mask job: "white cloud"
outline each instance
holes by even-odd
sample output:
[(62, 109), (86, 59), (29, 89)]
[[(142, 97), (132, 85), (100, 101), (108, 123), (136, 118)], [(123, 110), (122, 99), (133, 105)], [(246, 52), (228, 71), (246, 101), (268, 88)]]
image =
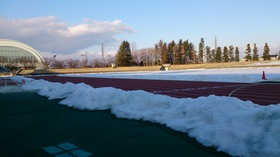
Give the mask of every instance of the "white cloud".
[(63, 22), (54, 16), (47, 16), (49, 17), (44, 17), (24, 19), (7, 19), (0, 16), (0, 38), (18, 40), (27, 44), (42, 52), (50, 52), (64, 54), (69, 54), (78, 52), (83, 49), (103, 43), (108, 44), (112, 44), (118, 41), (115, 36), (120, 34), (129, 33), (134, 33), (133, 28), (125, 24), (121, 20), (107, 21), (99, 21), (87, 19), (84, 19), (83, 23), (75, 25), (70, 25), (65, 22)]

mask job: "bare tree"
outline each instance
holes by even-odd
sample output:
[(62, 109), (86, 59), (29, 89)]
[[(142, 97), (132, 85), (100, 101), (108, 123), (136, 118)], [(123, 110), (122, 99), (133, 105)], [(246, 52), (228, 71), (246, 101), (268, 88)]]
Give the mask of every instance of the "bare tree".
[(6, 64), (7, 64), (8, 60), (8, 58), (3, 56), (0, 56), (0, 65), (3, 66)]
[(63, 60), (56, 60), (58, 59), (54, 60), (52, 66), (55, 68), (62, 69), (64, 65), (65, 61)]
[(81, 63), (80, 60), (78, 60), (68, 59), (67, 61), (66, 59), (66, 64), (67, 64), (69, 68), (78, 68), (79, 67)]
[(160, 56), (156, 50), (155, 48), (145, 48), (143, 49), (142, 49), (135, 51), (133, 55), (134, 61), (135, 62), (139, 65), (150, 66), (154, 65), (155, 63), (159, 61), (160, 57)]
[(47, 57), (43, 58), (44, 62), (44, 65), (46, 69), (52, 68), (51, 67), (51, 65), (53, 61), (53, 58), (45, 58)]

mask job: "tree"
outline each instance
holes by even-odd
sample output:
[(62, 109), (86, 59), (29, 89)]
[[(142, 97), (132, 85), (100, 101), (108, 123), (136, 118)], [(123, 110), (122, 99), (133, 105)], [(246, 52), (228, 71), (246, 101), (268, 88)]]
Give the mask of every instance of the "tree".
[(206, 62), (209, 63), (211, 62), (211, 56), (212, 58), (211, 53), (211, 48), (208, 46), (206, 46)]
[(155, 48), (158, 59), (158, 63), (156, 64), (161, 64), (164, 62), (162, 61), (163, 55), (162, 57), (163, 51), (162, 50), (164, 42), (162, 41), (164, 40), (160, 40), (156, 45), (155, 43)]
[(235, 54), (234, 61), (240, 62), (238, 61), (240, 61), (239, 52), (239, 48), (237, 46), (235, 49)]
[(177, 52), (176, 54), (177, 50), (177, 46), (174, 40), (172, 40), (168, 45), (168, 52), (171, 56), (172, 60), (172, 64), (173, 63), (177, 64), (176, 61)]
[(62, 69), (65, 62), (66, 61), (62, 60), (55, 59), (53, 62), (52, 67), (53, 65), (53, 69), (54, 68)]
[(184, 63), (189, 63), (190, 61), (190, 53), (189, 48), (190, 44), (189, 44), (188, 40), (186, 40), (183, 42), (184, 54), (185, 52), (184, 59)]
[(183, 64), (183, 60), (184, 50), (183, 43), (182, 39), (180, 39), (177, 45), (177, 53), (176, 51), (177, 55), (177, 59), (176, 57), (177, 63), (178, 64)]
[(213, 63), (217, 62), (216, 61), (216, 51), (217, 50), (213, 49), (211, 51), (211, 58), (210, 62)]
[(80, 60), (69, 59), (67, 60), (66, 61), (66, 62), (69, 68), (78, 68), (79, 67), (81, 62), (80, 61)]
[(245, 57), (246, 61), (251, 61), (252, 59), (251, 53), (251, 49), (250, 44), (247, 44), (246, 53), (245, 51), (246, 55)]
[(234, 57), (234, 48), (231, 44), (231, 46), (229, 46), (229, 61), (232, 62), (233, 62), (235, 58)]
[(216, 53), (215, 61), (218, 63), (221, 63), (222, 59), (222, 52), (221, 47), (218, 47)]
[(199, 63), (203, 63), (204, 48), (205, 47), (204, 43), (204, 39), (202, 37), (201, 40), (199, 44), (198, 60)]
[(223, 53), (223, 62), (229, 62), (228, 50), (227, 46), (224, 46)]
[(253, 54), (253, 61), (258, 61), (259, 59), (258, 49), (256, 45), (256, 43), (254, 43)]
[(163, 64), (169, 63), (169, 57), (168, 56), (166, 43), (165, 42), (162, 46), (162, 58), (161, 59)]
[(0, 65), (3, 66), (8, 63), (8, 58), (3, 56), (0, 56)]
[(117, 60), (118, 67), (119, 66), (132, 66), (133, 62), (132, 56), (131, 54), (130, 45), (128, 41), (123, 41), (120, 46), (116, 56)]
[(269, 53), (270, 50), (268, 45), (269, 44), (265, 43), (264, 50), (262, 58), (265, 60), (271, 60), (271, 57)]
[(193, 42), (189, 43), (188, 49), (189, 47), (188, 51), (189, 57), (188, 55), (190, 62), (191, 63), (196, 63), (197, 59), (196, 61), (196, 53), (194, 44), (192, 43)]

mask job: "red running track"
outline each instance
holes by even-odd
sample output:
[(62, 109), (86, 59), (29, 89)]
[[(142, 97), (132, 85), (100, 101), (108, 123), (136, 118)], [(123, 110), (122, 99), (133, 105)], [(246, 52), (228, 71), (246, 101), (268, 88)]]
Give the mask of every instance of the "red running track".
[(9, 78), (7, 77), (2, 77), (4, 78), (0, 78), (0, 88), (2, 86), (6, 86), (17, 85), (16, 82), (15, 82)]
[(74, 77), (43, 76), (38, 76), (32, 78), (37, 79), (42, 79), (53, 82), (57, 82), (64, 83), (69, 82), (76, 83), (80, 83), (82, 82), (96, 88), (103, 87), (113, 87), (125, 90), (142, 90), (153, 93), (167, 95), (172, 97), (181, 98), (196, 98), (202, 96), (214, 95), (221, 96), (227, 96), (236, 97), (242, 100), (248, 100), (260, 105), (280, 104), (280, 84), (274, 83), (237, 83), (215, 82), (209, 82), (187, 81), (161, 80), (154, 80), (132, 79), (98, 78)]

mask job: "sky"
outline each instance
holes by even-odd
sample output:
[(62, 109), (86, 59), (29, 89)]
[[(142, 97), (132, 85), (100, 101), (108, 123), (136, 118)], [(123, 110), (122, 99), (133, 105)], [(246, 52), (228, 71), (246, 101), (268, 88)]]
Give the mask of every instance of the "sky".
[(122, 41), (126, 40), (132, 44), (138, 49), (153, 47), (160, 40), (167, 42), (183, 40), (188, 40), (194, 44), (197, 49), (201, 38), (204, 38), (205, 45), (214, 48), (215, 42), (215, 37), (217, 37), (218, 46), (238, 46), (241, 52), (245, 50), (246, 45), (256, 43), (261, 55), (265, 42), (269, 45), (272, 53), (278, 53), (280, 49), (280, 0), (167, 0), (101, 0), (84, 0), (80, 1), (66, 0), (0, 0), (0, 38), (18, 40), (31, 46), (41, 53), (43, 57), (48, 57), (55, 54), (59, 57), (70, 58), (80, 58), (82, 54), (87, 53), (89, 58), (101, 57), (101, 46), (103, 42), (105, 55), (113, 55), (117, 52)]

